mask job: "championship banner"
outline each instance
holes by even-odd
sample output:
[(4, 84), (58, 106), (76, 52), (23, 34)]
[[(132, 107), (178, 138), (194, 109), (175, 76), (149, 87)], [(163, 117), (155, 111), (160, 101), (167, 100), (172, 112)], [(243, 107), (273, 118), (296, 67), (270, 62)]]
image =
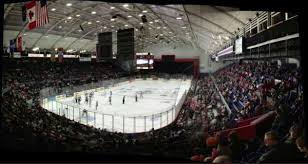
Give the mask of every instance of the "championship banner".
[(55, 52), (51, 52), (51, 57), (50, 55), (51, 62), (55, 62), (56, 61), (55, 56)]
[(62, 48), (58, 48), (58, 59), (59, 63), (62, 63), (63, 61), (63, 53), (64, 49)]

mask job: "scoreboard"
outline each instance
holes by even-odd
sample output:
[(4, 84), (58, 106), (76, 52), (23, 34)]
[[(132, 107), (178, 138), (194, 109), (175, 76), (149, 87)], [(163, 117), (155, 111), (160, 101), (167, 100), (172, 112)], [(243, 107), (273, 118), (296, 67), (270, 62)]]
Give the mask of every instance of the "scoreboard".
[(154, 57), (155, 56), (150, 53), (136, 53), (136, 65), (137, 69), (153, 69)]

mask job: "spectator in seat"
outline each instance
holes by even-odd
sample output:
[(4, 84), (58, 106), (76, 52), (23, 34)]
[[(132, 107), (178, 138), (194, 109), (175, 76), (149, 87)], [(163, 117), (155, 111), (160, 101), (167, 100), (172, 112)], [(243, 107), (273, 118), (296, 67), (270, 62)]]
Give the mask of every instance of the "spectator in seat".
[(231, 164), (232, 162), (231, 158), (229, 156), (223, 155), (219, 155), (221, 156), (216, 157), (213, 161), (212, 163), (217, 164)]
[(268, 151), (261, 156), (257, 162), (258, 163), (267, 163), (286, 162), (296, 162), (300, 159), (300, 155), (298, 152), (298, 150), (294, 149), (292, 145), (291, 147), (290, 144), (282, 143), (284, 142), (279, 142), (279, 138), (277, 133), (273, 131), (268, 131), (270, 132), (265, 133), (264, 138), (264, 143), (267, 148), (268, 146)]
[(231, 156), (233, 160), (241, 160), (243, 149), (244, 151), (244, 144), (242, 144), (236, 131), (231, 131), (228, 136), (228, 140), (230, 144), (229, 145), (232, 152), (232, 156)]
[(300, 137), (296, 139), (296, 143), (297, 147), (300, 152), (304, 153), (304, 161), (308, 161), (308, 149), (306, 145), (305, 146), (304, 138), (302, 137)]
[(300, 135), (300, 128), (298, 126), (294, 125), (290, 128), (289, 132), (289, 136), (285, 142), (285, 143), (294, 144), (294, 145), (296, 144), (296, 140)]

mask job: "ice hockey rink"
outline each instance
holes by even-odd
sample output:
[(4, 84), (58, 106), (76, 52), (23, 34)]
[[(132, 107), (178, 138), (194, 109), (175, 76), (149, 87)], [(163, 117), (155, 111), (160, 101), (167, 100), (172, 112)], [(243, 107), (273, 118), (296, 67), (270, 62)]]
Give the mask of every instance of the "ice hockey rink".
[[(50, 98), (41, 106), (55, 113), (66, 117), (72, 120), (77, 121), (83, 124), (92, 126), (114, 132), (135, 133), (148, 131), (153, 128), (158, 129), (166, 126), (174, 121), (185, 99), (187, 91), (188, 91), (191, 85), (191, 80), (175, 79), (165, 80), (167, 79), (160, 79), (156, 80), (148, 79), (146, 80), (140, 79), (119, 83), (111, 87), (101, 88), (74, 93), (74, 96), (69, 97), (61, 96), (56, 96), (56, 98)], [(89, 98), (88, 104), (85, 100), (86, 92), (89, 96), (90, 92), (94, 92), (90, 102)], [(80, 96), (81, 100), (80, 104), (76, 103), (75, 98), (76, 94)], [(111, 105), (108, 101), (111, 94)], [(123, 98), (125, 95), (125, 102), (123, 105)], [(98, 105), (96, 109), (96, 102), (98, 102)], [(137, 103), (136, 100), (136, 94), (137, 96)]]

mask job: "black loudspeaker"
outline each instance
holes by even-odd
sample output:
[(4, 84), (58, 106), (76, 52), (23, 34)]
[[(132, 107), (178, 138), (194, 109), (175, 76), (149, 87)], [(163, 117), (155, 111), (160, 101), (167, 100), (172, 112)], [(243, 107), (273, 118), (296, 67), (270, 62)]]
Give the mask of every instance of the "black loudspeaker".
[(106, 32), (104, 33), (99, 33), (98, 36), (98, 44), (107, 45), (112, 45), (112, 32)]
[(97, 60), (112, 59), (112, 45), (103, 45), (97, 44), (96, 46)]

